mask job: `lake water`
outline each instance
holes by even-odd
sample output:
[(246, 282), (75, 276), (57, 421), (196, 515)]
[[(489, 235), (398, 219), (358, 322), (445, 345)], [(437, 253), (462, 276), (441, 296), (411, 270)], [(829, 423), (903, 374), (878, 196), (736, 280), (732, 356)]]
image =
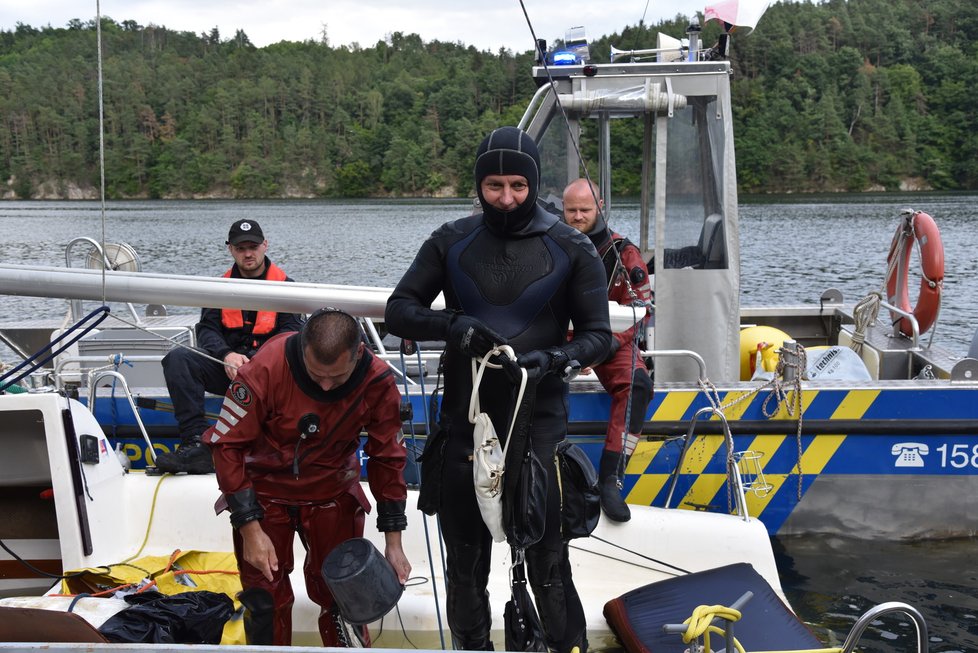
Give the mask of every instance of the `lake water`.
[[(878, 195), (741, 198), (742, 305), (816, 304), (823, 290), (837, 287), (851, 303), (882, 287), (889, 244), (904, 207), (929, 212), (939, 224), (945, 249), (946, 267), (943, 303), (935, 341), (964, 356), (978, 324), (978, 196), (950, 194)], [(359, 201), (189, 201), (111, 202), (107, 209), (104, 241), (129, 243), (139, 254), (143, 271), (218, 276), (227, 268), (229, 259), (224, 244), (230, 223), (245, 216), (259, 221), (270, 243), (269, 256), (298, 281), (393, 287), (425, 238), (438, 225), (471, 212), (471, 201), (461, 200)], [(930, 650), (939, 653), (978, 651), (978, 539), (945, 542), (883, 543), (852, 539), (810, 537), (775, 540), (784, 587), (792, 605), (826, 643), (840, 644), (856, 617), (877, 603), (898, 600), (922, 609), (931, 632)], [(79, 235), (102, 240), (101, 209), (96, 202), (0, 202), (0, 260), (10, 263), (64, 266), (64, 245)], [(906, 619), (889, 617), (869, 630), (860, 650), (893, 653), (911, 650), (913, 628)], [(3, 297), (3, 321), (15, 316), (62, 317), (66, 303), (59, 300)], [(638, 203), (624, 200), (613, 202), (612, 227), (629, 237), (638, 240)], [(172, 312), (197, 313), (197, 309), (171, 307)], [(0, 354), (9, 363), (9, 351)]]
[[(978, 196), (947, 194), (886, 195), (882, 194), (749, 199), (740, 206), (743, 305), (817, 303), (822, 290), (835, 286), (853, 303), (883, 285), (887, 251), (902, 208), (910, 207), (930, 213), (940, 226), (946, 257), (944, 299), (935, 338), (955, 352), (966, 353), (978, 322), (978, 284), (971, 283), (978, 272)], [(437, 225), (470, 212), (470, 200), (351, 201), (174, 201), (109, 203), (106, 215), (106, 242), (126, 242), (138, 251), (144, 271), (213, 276), (224, 272), (229, 260), (224, 245), (229, 224), (246, 215), (259, 221), (269, 239), (269, 256), (299, 281), (394, 287), (423, 240)], [(71, 238), (82, 236), (102, 240), (101, 207), (95, 202), (0, 202), (0, 261), (42, 265), (64, 265), (64, 247)], [(615, 201), (611, 224), (619, 232), (638, 241), (638, 204), (634, 201)], [(62, 301), (17, 298), (8, 310), (61, 314)]]

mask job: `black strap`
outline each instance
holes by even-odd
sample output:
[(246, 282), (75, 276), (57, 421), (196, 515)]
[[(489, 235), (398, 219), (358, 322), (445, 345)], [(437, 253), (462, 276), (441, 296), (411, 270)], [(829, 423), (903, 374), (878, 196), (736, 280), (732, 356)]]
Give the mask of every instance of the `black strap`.
[(518, 408), (514, 427), (510, 436), (512, 440), (506, 447), (506, 452), (503, 499), (504, 523), (511, 523), (508, 512), (512, 509), (514, 502), (506, 499), (514, 496), (519, 478), (518, 468), (523, 464), (531, 442), (530, 431), (535, 403), (536, 392), (539, 379), (530, 374), (524, 393), (523, 399)]

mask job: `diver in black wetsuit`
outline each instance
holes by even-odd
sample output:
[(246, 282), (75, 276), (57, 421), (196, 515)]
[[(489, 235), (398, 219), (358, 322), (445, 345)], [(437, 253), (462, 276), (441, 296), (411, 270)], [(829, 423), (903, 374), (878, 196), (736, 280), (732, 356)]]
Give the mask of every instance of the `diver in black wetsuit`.
[[(560, 533), (554, 447), (565, 437), (567, 423), (566, 384), (560, 375), (572, 359), (585, 366), (604, 360), (611, 342), (605, 272), (589, 239), (537, 205), (540, 160), (534, 141), (518, 128), (506, 127), (493, 131), (478, 148), (475, 169), (476, 188), (485, 212), (442, 225), (425, 242), (388, 301), (385, 318), (390, 333), (413, 340), (446, 340), (447, 348), (441, 427), (448, 430), (439, 513), (447, 550), (447, 616), (457, 649), (492, 650), (487, 589), (492, 538), (483, 522), (475, 499), (472, 468), (472, 427), (466, 418), (472, 385), (470, 358), (484, 355), (495, 344), (509, 343), (518, 354), (518, 364), (540, 375), (530, 435), (533, 448), (548, 471), (547, 527), (542, 540), (526, 550), (527, 571), (550, 649), (563, 653), (578, 645), (586, 651), (586, 627), (582, 605), (572, 580), (567, 545)], [(507, 433), (506, 420), (513, 403), (513, 383), (502, 370), (488, 369), (480, 387), (481, 408), (491, 416), (498, 433)], [(443, 291), (447, 310), (431, 310), (431, 302)], [(570, 320), (574, 329), (572, 340), (566, 340)]]

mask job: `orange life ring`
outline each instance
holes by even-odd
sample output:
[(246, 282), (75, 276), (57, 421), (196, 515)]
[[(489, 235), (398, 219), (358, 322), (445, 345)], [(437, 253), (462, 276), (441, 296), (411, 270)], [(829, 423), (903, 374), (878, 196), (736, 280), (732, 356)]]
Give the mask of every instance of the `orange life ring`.
[[(887, 259), (888, 275), (886, 285), (889, 303), (913, 315), (917, 320), (920, 334), (925, 333), (935, 322), (939, 313), (944, 273), (944, 250), (939, 230), (933, 218), (925, 212), (916, 211), (906, 217), (894, 236)], [(911, 251), (915, 240), (920, 248), (921, 279), (919, 295), (915, 306), (910, 305), (908, 286), (908, 274)], [(894, 326), (899, 321), (899, 329), (904, 335), (913, 336), (910, 320), (890, 311)]]

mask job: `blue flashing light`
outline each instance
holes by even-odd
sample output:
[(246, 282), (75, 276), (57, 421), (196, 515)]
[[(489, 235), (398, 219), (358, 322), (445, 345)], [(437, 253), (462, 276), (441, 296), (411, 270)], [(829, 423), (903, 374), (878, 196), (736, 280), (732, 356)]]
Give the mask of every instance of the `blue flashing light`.
[(574, 65), (579, 63), (578, 57), (575, 53), (563, 50), (553, 52), (552, 59), (554, 65)]

